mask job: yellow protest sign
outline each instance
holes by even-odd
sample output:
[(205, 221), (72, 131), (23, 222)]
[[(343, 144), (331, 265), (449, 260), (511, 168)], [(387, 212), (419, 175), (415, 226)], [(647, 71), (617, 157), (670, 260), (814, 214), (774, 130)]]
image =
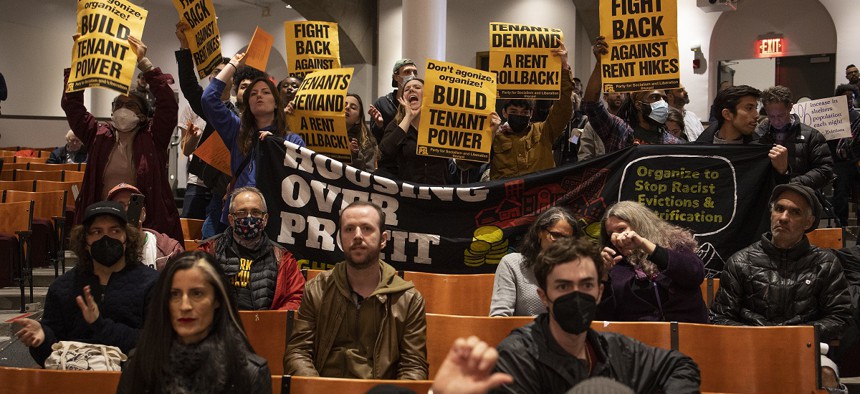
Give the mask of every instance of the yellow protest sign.
[(609, 53), (602, 57), (600, 66), (604, 92), (623, 92), (675, 88), (679, 87), (679, 59), (677, 39), (677, 0), (612, 0), (600, 2), (600, 31), (606, 37)]
[(249, 66), (261, 71), (265, 72), (269, 56), (272, 46), (274, 38), (269, 34), (259, 27), (257, 27), (250, 43), (246, 51), (244, 61), (246, 66)]
[(127, 41), (128, 36), (142, 37), (147, 11), (136, 5), (124, 0), (77, 0), (77, 32), (80, 36), (73, 45), (71, 71), (66, 88), (67, 92), (79, 91), (86, 88), (97, 87), (116, 91), (125, 94), (129, 92), (138, 57)]
[(517, 98), (558, 99), (560, 91), (561, 67), (561, 59), (551, 53), (551, 49), (558, 47), (563, 38), (563, 33), (560, 29), (496, 22), (490, 22), (490, 47), (489, 70), (497, 74), (498, 98)]
[(340, 68), (336, 69), (316, 71), (305, 76), (292, 102), (294, 111), (288, 118), (290, 129), (300, 135), (310, 149), (346, 163), (350, 162), (351, 157), (344, 110), (345, 99), (353, 73), (353, 68)]
[(426, 67), (426, 74), (417, 142), (417, 154), (419, 155), (489, 162), (493, 136), (490, 118), (496, 99), (496, 79), (493, 73), (463, 66), (458, 64), (428, 59)]
[(222, 58), (221, 52), (220, 33), (212, 0), (173, 0), (173, 4), (179, 14), (180, 20), (187, 22), (192, 29), (186, 31), (186, 36), (190, 50), (200, 78), (208, 76), (219, 65)]
[(305, 21), (307, 22), (284, 22), (287, 57), (290, 65), (289, 70), (291, 76), (302, 78), (307, 74), (314, 71), (340, 68), (338, 25), (332, 22)]

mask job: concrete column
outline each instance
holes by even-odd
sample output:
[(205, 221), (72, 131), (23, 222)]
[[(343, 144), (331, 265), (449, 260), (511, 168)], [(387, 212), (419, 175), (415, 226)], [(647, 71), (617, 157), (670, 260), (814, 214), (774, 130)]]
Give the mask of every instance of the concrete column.
[(446, 60), (446, 42), (447, 0), (403, 0), (402, 15), (402, 51), (403, 57), (412, 58), (419, 70), (419, 75), (423, 77), (427, 58)]

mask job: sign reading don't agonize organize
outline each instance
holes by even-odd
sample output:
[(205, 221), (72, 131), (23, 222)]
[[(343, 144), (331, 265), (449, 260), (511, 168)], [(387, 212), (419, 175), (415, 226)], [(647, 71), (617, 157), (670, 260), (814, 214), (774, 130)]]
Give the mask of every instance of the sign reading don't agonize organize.
[(325, 269), (344, 259), (337, 237), (337, 224), (340, 210), (354, 200), (372, 201), (384, 210), (390, 237), (381, 257), (401, 270), (449, 273), (493, 273), (499, 261), (505, 254), (515, 251), (528, 227), (542, 211), (553, 205), (567, 206), (580, 221), (579, 226), (582, 232), (595, 236), (599, 233), (600, 220), (606, 208), (619, 199), (637, 201), (654, 209), (660, 217), (696, 232), (701, 254), (710, 277), (716, 275), (731, 254), (757, 240), (764, 229), (767, 201), (772, 185), (770, 165), (765, 146), (641, 146), (629, 148), (586, 162), (510, 179), (446, 187), (417, 185), (367, 173), (307, 149), (268, 140), (261, 144), (262, 153), (258, 167), (258, 184), (265, 196), (269, 210), (268, 235), (294, 253), (303, 267)]
[(78, 0), (77, 5), (77, 38), (73, 46), (71, 70), (65, 92), (74, 92), (93, 87), (103, 88), (119, 92), (123, 94), (128, 94), (138, 58), (128, 42), (129, 35), (140, 38), (143, 32), (147, 11), (141, 7), (123, 0)]

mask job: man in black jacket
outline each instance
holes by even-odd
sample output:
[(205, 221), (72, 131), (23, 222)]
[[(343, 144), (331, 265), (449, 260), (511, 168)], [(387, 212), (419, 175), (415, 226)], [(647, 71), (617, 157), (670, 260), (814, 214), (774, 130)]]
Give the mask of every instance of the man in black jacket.
[(604, 376), (629, 386), (636, 392), (698, 393), (700, 385), (700, 375), (698, 367), (692, 359), (678, 352), (648, 346), (638, 341), (616, 333), (599, 333), (589, 328), (603, 289), (600, 279), (604, 268), (597, 246), (585, 239), (564, 238), (557, 241), (539, 257), (534, 268), (539, 287), (537, 293), (549, 312), (538, 316), (533, 323), (512, 332), (498, 347), (499, 356), (496, 371), (511, 374), (514, 383), (499, 387), (498, 392), (523, 393), (558, 393), (565, 392), (580, 382), (591, 377)]
[[(810, 245), (805, 233), (816, 228), (822, 212), (821, 204), (811, 188), (794, 183), (777, 185), (771, 196), (771, 233), (765, 233), (759, 241), (735, 253), (728, 261), (720, 279), (720, 286), (712, 307), (714, 324), (765, 326), (812, 325), (816, 327), (821, 341), (826, 343), (839, 338), (847, 327), (852, 316), (852, 307), (846, 279), (836, 257), (826, 250)], [(823, 368), (824, 384), (830, 387), (839, 387), (833, 371)], [(827, 384), (828, 374), (833, 379)]]

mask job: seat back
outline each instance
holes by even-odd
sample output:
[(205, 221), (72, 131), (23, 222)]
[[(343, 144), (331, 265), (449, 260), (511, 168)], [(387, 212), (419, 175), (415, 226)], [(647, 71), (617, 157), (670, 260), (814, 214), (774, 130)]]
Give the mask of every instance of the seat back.
[(19, 232), (28, 232), (32, 231), (33, 208), (35, 202), (31, 201), (16, 202), (0, 203), (0, 233), (15, 234)]
[(4, 181), (0, 180), (0, 190), (7, 190), (30, 191), (34, 191), (35, 186), (34, 181), (29, 180), (15, 181)]
[(33, 213), (33, 217), (50, 219), (55, 218), (63, 218), (65, 214), (67, 191), (32, 192), (4, 190), (2, 200), (4, 202), (13, 202), (34, 201)]
[(28, 157), (15, 157), (15, 163), (45, 163), (49, 157), (49, 155), (44, 155), (46, 156)]
[(474, 316), (489, 316), (495, 274), (438, 274), (406, 271), (403, 279), (414, 282), (416, 288), (422, 295), (425, 301), (425, 308), (427, 313)]
[(81, 183), (79, 182), (46, 181), (40, 180), (36, 180), (34, 189), (38, 192), (45, 191), (63, 190), (67, 191), (67, 204), (72, 205), (77, 195), (81, 189)]
[(0, 170), (0, 180), (8, 181), (15, 180), (15, 170), (25, 170), (29, 167), (27, 163), (16, 163), (12, 162), (13, 158), (5, 158), (2, 167)]
[(416, 393), (427, 393), (433, 382), (429, 380), (416, 381), (402, 380), (345, 379), (317, 377), (294, 376), (287, 375), (283, 376), (272, 376), (272, 382), (273, 392), (284, 394), (316, 394), (365, 393), (379, 385), (387, 385), (405, 388), (411, 390)]
[(24, 170), (18, 169), (13, 173), (14, 180), (42, 180), (59, 181), (63, 181), (63, 171), (44, 171)]
[(806, 234), (811, 244), (821, 248), (840, 249), (844, 247), (843, 242), (843, 232), (842, 228), (819, 228)]
[(74, 171), (78, 171), (81, 165), (74, 163), (53, 164), (41, 163), (30, 163), (29, 168), (27, 168), (31, 170), (44, 171), (61, 171), (65, 170)]
[(720, 278), (707, 278), (700, 284), (700, 288), (702, 295), (703, 299), (706, 303), (706, 307), (710, 308), (712, 304), (717, 291), (719, 287)]
[(63, 173), (63, 178), (62, 180), (67, 182), (71, 181), (74, 182), (83, 182), (84, 175), (84, 171), (73, 171), (65, 170)]
[(466, 337), (473, 335), (477, 336), (491, 346), (496, 346), (515, 329), (526, 325), (535, 320), (533, 316), (498, 317), (478, 316), (463, 316), (427, 313), (426, 317), (427, 331), (427, 359), (430, 366), (430, 379), (434, 378), (440, 365), (444, 360), (451, 346), (457, 338)]
[(0, 392), (7, 393), (60, 393), (77, 394), (110, 393), (116, 392), (121, 372), (83, 371), (65, 371), (21, 368), (5, 367), (0, 367)]
[(184, 242), (184, 247), (185, 251), (194, 251), (198, 249), (199, 245), (196, 240), (185, 239)]
[(678, 348), (677, 323), (663, 322), (626, 322), (594, 321), (590, 327), (599, 332), (611, 332), (621, 334), (638, 340), (650, 346), (671, 350)]
[(269, 367), (273, 375), (282, 375), (284, 355), (288, 341), (288, 327), (292, 327), (288, 323), (293, 317), (294, 311), (240, 311), (240, 316), (247, 336), (255, 352), (268, 361)]
[(202, 227), (205, 220), (186, 218), (180, 218), (181, 225), (184, 239), (189, 240), (198, 240), (202, 239)]
[(701, 371), (701, 390), (709, 392), (815, 392), (819, 384), (819, 344), (813, 326), (769, 327), (747, 327), (721, 326), (685, 323), (679, 325), (679, 350), (695, 360)]

